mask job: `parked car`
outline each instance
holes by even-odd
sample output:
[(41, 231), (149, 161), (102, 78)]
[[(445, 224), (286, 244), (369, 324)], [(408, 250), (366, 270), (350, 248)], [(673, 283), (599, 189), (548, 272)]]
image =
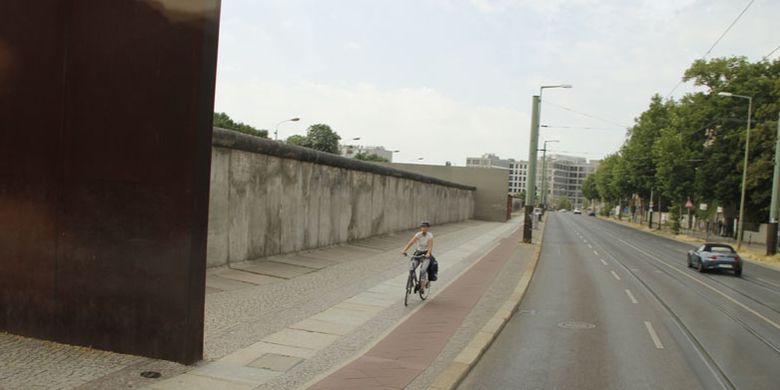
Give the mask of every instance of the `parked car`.
[(573, 212), (573, 214), (577, 215), (581, 215), (582, 213), (580, 209), (574, 209)]
[(589, 216), (596, 216), (596, 212), (593, 210), (589, 210), (588, 215)]
[(705, 243), (696, 249), (689, 251), (687, 255), (687, 263), (688, 267), (694, 267), (700, 272), (704, 272), (711, 269), (723, 269), (733, 271), (735, 276), (741, 276), (742, 270), (742, 260), (735, 250), (730, 245), (717, 243)]

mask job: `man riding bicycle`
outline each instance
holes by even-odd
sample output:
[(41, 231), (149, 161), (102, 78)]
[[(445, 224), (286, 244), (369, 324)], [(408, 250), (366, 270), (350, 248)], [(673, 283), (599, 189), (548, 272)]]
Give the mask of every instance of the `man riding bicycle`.
[[(410, 270), (413, 270), (420, 266), (420, 291), (424, 292), (429, 286), (428, 276), (427, 272), (432, 255), (433, 241), (433, 235), (429, 231), (430, 223), (424, 220), (420, 225), (420, 231), (415, 234), (401, 252), (404, 257), (408, 255), (407, 251), (413, 246), (415, 247), (414, 259), (412, 260)], [(424, 254), (424, 257), (420, 258), (419, 256)]]

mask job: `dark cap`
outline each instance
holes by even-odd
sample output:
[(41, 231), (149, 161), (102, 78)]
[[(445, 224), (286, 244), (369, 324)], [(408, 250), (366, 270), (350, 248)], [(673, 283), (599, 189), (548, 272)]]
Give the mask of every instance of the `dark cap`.
[(430, 223), (427, 221), (422, 221), (420, 224), (421, 227), (430, 227)]

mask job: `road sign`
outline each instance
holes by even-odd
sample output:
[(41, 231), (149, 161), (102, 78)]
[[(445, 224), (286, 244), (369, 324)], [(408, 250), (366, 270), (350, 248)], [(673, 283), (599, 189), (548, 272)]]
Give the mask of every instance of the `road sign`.
[(702, 203), (699, 205), (699, 209), (703, 211), (706, 211), (708, 206), (706, 203)]
[(694, 205), (690, 199), (688, 199), (686, 203), (685, 207), (689, 209), (693, 209), (694, 207)]

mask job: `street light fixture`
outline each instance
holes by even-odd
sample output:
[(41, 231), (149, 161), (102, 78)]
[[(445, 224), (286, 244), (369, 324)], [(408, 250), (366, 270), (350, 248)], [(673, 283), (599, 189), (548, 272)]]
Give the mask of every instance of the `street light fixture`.
[(750, 129), (752, 110), (752, 96), (739, 95), (728, 92), (718, 92), (719, 96), (740, 98), (743, 99), (747, 99), (749, 103), (748, 110), (748, 114), (746, 132), (746, 140), (743, 166), (742, 183), (740, 205), (737, 238), (737, 250), (741, 250), (742, 239), (743, 233), (744, 213), (746, 190), (746, 180), (748, 164), (750, 135)]
[(280, 124), (287, 122), (295, 122), (300, 120), (300, 118), (296, 117), (294, 118), (293, 118), (281, 121), (280, 122), (276, 124), (274, 133), (275, 139), (276, 140), (278, 140), (278, 129)]
[(546, 210), (547, 206), (547, 184), (546, 186), (547, 180), (546, 160), (547, 144), (550, 143), (559, 143), (559, 140), (548, 140), (543, 142), (544, 148), (542, 149), (543, 153), (542, 170), (542, 197), (541, 201), (543, 210)]

